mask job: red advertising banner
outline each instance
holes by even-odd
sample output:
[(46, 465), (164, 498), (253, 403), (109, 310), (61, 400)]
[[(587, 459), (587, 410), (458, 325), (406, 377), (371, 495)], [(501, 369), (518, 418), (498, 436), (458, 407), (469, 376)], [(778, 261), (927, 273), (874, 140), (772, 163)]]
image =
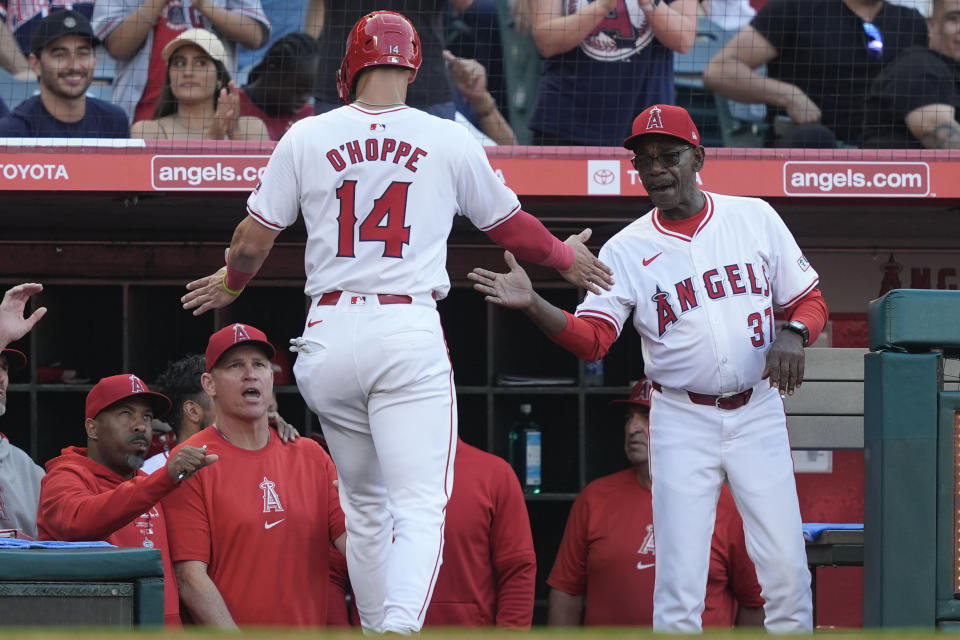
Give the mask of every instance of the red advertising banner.
[[(129, 141), (128, 147), (53, 148), (0, 146), (0, 191), (163, 191), (242, 192), (254, 189), (268, 161), (273, 144), (162, 142)], [(759, 197), (960, 198), (960, 152), (906, 151), (732, 149), (708, 149), (706, 163), (697, 180), (701, 187), (715, 192)], [(594, 147), (492, 147), (487, 150), (492, 168), (519, 196), (578, 197), (645, 196), (639, 176), (629, 163), (629, 153), (623, 149)]]

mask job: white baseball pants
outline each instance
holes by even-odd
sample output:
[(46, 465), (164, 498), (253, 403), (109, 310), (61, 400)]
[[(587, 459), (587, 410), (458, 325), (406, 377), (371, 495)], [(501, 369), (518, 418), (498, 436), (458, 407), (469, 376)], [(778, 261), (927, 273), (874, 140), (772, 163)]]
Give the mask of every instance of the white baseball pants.
[(701, 631), (711, 543), (717, 502), (723, 481), (727, 480), (744, 523), (747, 550), (756, 567), (765, 603), (765, 628), (771, 632), (810, 632), (813, 624), (810, 579), (783, 404), (778, 392), (764, 380), (756, 386), (749, 402), (741, 408), (726, 410), (692, 403), (685, 391), (669, 389), (654, 392), (650, 416), (650, 449), (656, 556), (653, 629), (684, 633)]
[(457, 412), (452, 370), (434, 300), (416, 298), (412, 304), (380, 304), (376, 295), (344, 292), (335, 306), (319, 306), (313, 301), (303, 336), (305, 346), (293, 367), (299, 389), (309, 407), (317, 414), (338, 471), (341, 505), (346, 517), (348, 569), (362, 623), (365, 631), (411, 633), (421, 629), (442, 560), (445, 508), (452, 489), (457, 430)]

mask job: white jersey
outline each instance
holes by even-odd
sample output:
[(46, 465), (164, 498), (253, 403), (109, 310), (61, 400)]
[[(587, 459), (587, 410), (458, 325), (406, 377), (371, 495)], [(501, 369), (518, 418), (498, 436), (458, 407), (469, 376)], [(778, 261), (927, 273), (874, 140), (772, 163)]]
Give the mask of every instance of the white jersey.
[(646, 376), (664, 386), (713, 395), (743, 391), (758, 383), (765, 367), (765, 355), (775, 339), (773, 303), (788, 307), (817, 286), (819, 279), (778, 214), (764, 200), (706, 193), (707, 211), (692, 239), (664, 228), (656, 209), (627, 226), (604, 245), (598, 257), (613, 269), (617, 281), (611, 290), (598, 295), (588, 293), (576, 312), (578, 316), (593, 316), (613, 323), (618, 335), (633, 310), (633, 323), (641, 339)]
[(280, 230), (293, 224), (302, 210), (308, 235), (305, 254), (306, 294), (313, 297), (329, 291), (340, 290), (376, 294), (433, 295), (437, 300), (446, 296), (450, 286), (446, 268), (447, 241), (455, 214), (462, 214), (483, 231), (494, 228), (519, 211), (518, 197), (495, 175), (482, 148), (462, 126), (409, 107), (371, 113), (352, 105), (296, 122), (277, 145), (258, 186), (248, 199), (248, 213), (269, 228)]

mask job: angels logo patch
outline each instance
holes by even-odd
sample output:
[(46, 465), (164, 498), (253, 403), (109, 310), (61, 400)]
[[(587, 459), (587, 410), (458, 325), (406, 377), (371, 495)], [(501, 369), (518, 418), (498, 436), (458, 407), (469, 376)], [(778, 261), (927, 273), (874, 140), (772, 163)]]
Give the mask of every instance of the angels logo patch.
[[(654, 36), (653, 31), (636, 0), (618, 0), (617, 5), (579, 45), (582, 51), (591, 58), (602, 61), (612, 61), (625, 60), (646, 47), (653, 41)], [(592, 3), (593, 0), (563, 0), (564, 15), (571, 15)]]

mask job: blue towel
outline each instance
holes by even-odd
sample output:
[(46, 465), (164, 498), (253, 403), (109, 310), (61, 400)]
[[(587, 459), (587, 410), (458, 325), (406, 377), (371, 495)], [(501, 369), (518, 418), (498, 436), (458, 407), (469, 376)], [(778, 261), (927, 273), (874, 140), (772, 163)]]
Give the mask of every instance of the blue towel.
[(826, 530), (858, 530), (862, 531), (865, 526), (861, 523), (803, 523), (802, 527), (803, 531), (803, 536), (806, 541), (815, 541)]
[(13, 538), (0, 538), (0, 549), (40, 548), (53, 549), (99, 548), (113, 548), (116, 546), (104, 541), (78, 541), (74, 542), (58, 541), (38, 541)]

